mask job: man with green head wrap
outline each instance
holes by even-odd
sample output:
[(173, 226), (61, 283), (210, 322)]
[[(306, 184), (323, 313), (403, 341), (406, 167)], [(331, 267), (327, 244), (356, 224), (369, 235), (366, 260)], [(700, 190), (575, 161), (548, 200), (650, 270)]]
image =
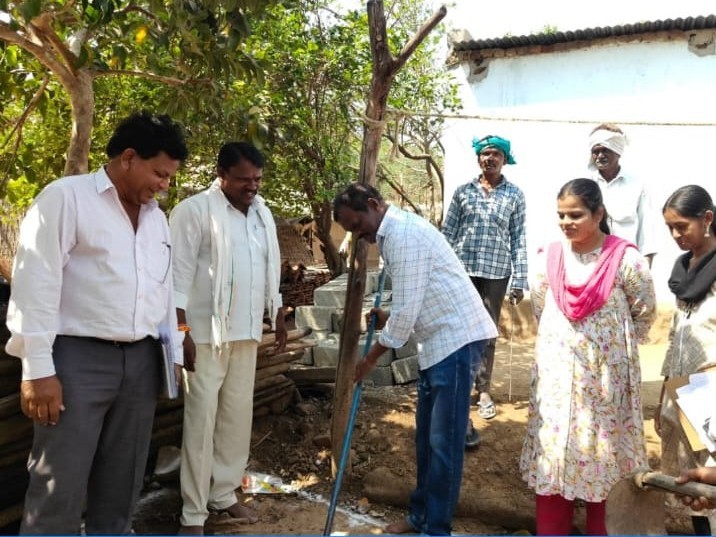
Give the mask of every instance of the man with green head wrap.
[(516, 163), (511, 152), (511, 145), (509, 141), (498, 136), (489, 135), (479, 139), (473, 139), (472, 145), (477, 155), (481, 155), (483, 151), (492, 148), (499, 149), (503, 154), (505, 163), (511, 165)]
[[(472, 143), (481, 172), (478, 177), (456, 189), (445, 218), (442, 231), (460, 259), (495, 323), (498, 324), (502, 304), (511, 278), (510, 302), (516, 304), (522, 300), (527, 282), (527, 260), (525, 226), (526, 208), (524, 194), (517, 186), (507, 180), (502, 173), (502, 167), (506, 164), (515, 164), (509, 140), (498, 136), (489, 135), (481, 138), (475, 138)], [(479, 413), (485, 420), (496, 416), (495, 405), (490, 395), (491, 378), (494, 361), (495, 343), (494, 338), (487, 346), (477, 372), (476, 384)], [(468, 446), (478, 443), (476, 431), (468, 431)]]

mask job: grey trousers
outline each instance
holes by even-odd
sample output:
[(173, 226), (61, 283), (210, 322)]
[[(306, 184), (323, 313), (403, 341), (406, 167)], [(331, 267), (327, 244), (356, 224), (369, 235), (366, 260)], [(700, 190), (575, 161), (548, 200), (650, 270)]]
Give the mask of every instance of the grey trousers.
[[(470, 279), (481, 297), (487, 311), (495, 323), (498, 326), (502, 306), (506, 293), (510, 277), (502, 279), (489, 279), (471, 276)], [(493, 368), (496, 342), (496, 338), (488, 339), (478, 371), (475, 383), (476, 390), (480, 393), (486, 392), (489, 393)]]
[(45, 427), (35, 423), (33, 444), (28, 463), (30, 476), (20, 534), (79, 534), (83, 511), (86, 504), (85, 534), (130, 534), (132, 515), (142, 486), (159, 386), (159, 342), (150, 338), (129, 344), (115, 344), (90, 338), (57, 336), (53, 350), (56, 373), (62, 385), (65, 409), (57, 425)]

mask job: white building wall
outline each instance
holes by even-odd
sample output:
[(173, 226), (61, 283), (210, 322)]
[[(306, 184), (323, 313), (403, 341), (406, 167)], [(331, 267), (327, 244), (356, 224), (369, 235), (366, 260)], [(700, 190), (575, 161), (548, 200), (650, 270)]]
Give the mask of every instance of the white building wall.
[(559, 237), (556, 214), (556, 194), (560, 186), (570, 179), (588, 176), (589, 149), (587, 140), (592, 129), (602, 121), (620, 124), (630, 141), (621, 160), (623, 168), (641, 177), (649, 186), (657, 212), (653, 225), (659, 230), (660, 252), (655, 259), (653, 270), (659, 301), (672, 302), (672, 296), (666, 284), (675, 258), (679, 253), (660, 217), (660, 210), (667, 196), (680, 186), (696, 183), (702, 185), (716, 198), (716, 170), (710, 159), (716, 154), (716, 107), (713, 102), (716, 86), (716, 55), (697, 56), (689, 51), (685, 40), (649, 43), (618, 44), (570, 51), (490, 60), (487, 71), (478, 77), (470, 77), (468, 65), (464, 64), (452, 71), (460, 84), (464, 108), (459, 119), (448, 120), (443, 141), (445, 146), (445, 212), (456, 187), (479, 174), (471, 139), (493, 133), (511, 140), (517, 164), (503, 169), (505, 175), (524, 190), (527, 201), (528, 246), (531, 259), (539, 245)]

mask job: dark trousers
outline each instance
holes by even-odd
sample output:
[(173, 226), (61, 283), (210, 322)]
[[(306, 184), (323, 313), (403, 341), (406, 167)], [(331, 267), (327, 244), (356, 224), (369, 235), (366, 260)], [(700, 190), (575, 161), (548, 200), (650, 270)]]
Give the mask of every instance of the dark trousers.
[(420, 372), (417, 386), (418, 394), (416, 413), (416, 455), (417, 477), (416, 487), (410, 497), (410, 513), (407, 519), (410, 525), (418, 532), (430, 535), (450, 535), (453, 516), (458, 500), (462, 477), (465, 447), (465, 433), (468, 422), (472, 379), (470, 371), (474, 363), (480, 359), (484, 346), (483, 340), (467, 344), (436, 364)]
[[(490, 279), (470, 276), (472, 282), (482, 299), (486, 309), (496, 325), (498, 326), (502, 304), (506, 294), (509, 278), (499, 279)], [(481, 393), (485, 392), (489, 393), (494, 362), (496, 338), (488, 340), (478, 371), (475, 383), (476, 390)]]
[(65, 410), (61, 414), (57, 425), (46, 427), (35, 423), (33, 444), (28, 463), (30, 479), (25, 501), (21, 534), (79, 534), (83, 510), (86, 503), (85, 534), (130, 534), (133, 511), (142, 485), (159, 387), (159, 343), (149, 338), (130, 344), (118, 345), (89, 338), (58, 336), (54, 344), (53, 355), (57, 376), (62, 384)]

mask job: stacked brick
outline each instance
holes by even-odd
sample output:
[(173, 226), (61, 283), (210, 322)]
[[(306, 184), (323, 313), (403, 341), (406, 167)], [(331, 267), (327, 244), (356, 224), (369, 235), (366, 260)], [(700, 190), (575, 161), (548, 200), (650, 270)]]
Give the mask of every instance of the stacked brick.
[[(298, 306), (295, 311), (296, 328), (311, 328), (311, 334), (305, 339), (315, 344), (306, 350), (301, 358), (293, 362), (292, 367), (288, 374), (298, 385), (323, 382), (333, 382), (339, 358), (340, 335), (347, 284), (347, 275), (343, 275), (316, 289), (313, 296), (313, 305)], [(366, 377), (365, 382), (381, 386), (410, 383), (418, 378), (417, 345), (412, 336), (403, 347), (386, 352), (378, 361), (373, 371)], [(369, 272), (367, 275), (363, 311), (365, 315), (373, 307), (378, 285), (378, 272)], [(358, 355), (363, 356), (367, 334), (367, 323), (363, 314), (361, 321), (361, 335)], [(386, 283), (381, 302), (382, 309), (390, 310), (392, 294), (389, 282)], [(378, 336), (379, 332), (375, 332), (374, 339)]]

